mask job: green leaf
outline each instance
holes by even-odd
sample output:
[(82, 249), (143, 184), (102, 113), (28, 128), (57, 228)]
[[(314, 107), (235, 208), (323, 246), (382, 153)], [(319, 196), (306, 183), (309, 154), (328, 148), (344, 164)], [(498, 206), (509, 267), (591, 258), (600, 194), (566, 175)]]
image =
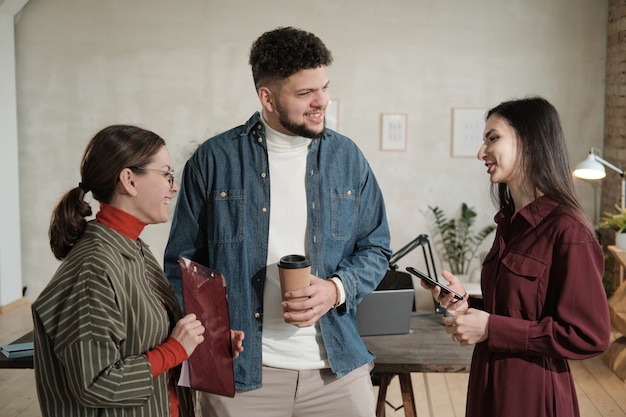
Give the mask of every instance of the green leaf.
[(605, 211), (599, 221), (596, 227), (600, 229), (612, 229), (618, 233), (622, 233), (626, 231), (626, 208), (622, 208), (615, 204), (616, 213), (608, 212)]
[(434, 244), (440, 252), (440, 257), (442, 261), (448, 264), (450, 271), (454, 274), (464, 274), (468, 273), (471, 262), (476, 256), (476, 253), (484, 239), (495, 230), (495, 225), (490, 225), (483, 228), (476, 232), (473, 229), (477, 214), (473, 208), (468, 206), (466, 203), (461, 203), (461, 216), (457, 219), (448, 219), (444, 212), (438, 207), (434, 207), (428, 206), (433, 215), (437, 233), (433, 240)]

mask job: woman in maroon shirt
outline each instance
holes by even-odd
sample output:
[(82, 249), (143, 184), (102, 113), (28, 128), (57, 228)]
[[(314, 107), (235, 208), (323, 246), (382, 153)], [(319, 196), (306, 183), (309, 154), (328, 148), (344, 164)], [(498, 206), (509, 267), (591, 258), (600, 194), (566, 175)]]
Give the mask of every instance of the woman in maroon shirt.
[[(485, 163), (492, 185), (492, 194), (500, 209), (495, 218), (497, 230), (493, 245), (483, 264), (481, 283), (483, 299), (467, 298), (457, 302), (435, 289), (428, 288), (453, 315), (443, 320), (453, 340), (464, 346), (476, 344), (470, 372), (466, 412), (467, 417), (579, 416), (578, 403), (568, 360), (590, 358), (607, 350), (610, 334), (610, 323), (606, 296), (602, 284), (604, 261), (602, 250), (577, 199), (569, 165), (565, 141), (557, 110), (543, 98), (534, 97), (502, 103), (488, 112), (483, 143), (477, 157)], [(466, 292), (457, 278), (445, 270), (443, 274), (452, 289), (462, 294)]]

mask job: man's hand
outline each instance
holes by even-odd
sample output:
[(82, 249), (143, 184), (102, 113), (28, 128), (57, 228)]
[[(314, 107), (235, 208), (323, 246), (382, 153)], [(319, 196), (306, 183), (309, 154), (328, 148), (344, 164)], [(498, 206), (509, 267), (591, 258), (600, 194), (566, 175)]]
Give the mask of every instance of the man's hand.
[(313, 325), (325, 314), (337, 304), (337, 291), (335, 283), (329, 279), (321, 279), (312, 275), (310, 276), (311, 285), (304, 288), (290, 291), (284, 294), (287, 299), (291, 298), (306, 297), (306, 299), (299, 301), (283, 301), (282, 305), (284, 313), (283, 316), (286, 323), (292, 324), (298, 327), (308, 327)]

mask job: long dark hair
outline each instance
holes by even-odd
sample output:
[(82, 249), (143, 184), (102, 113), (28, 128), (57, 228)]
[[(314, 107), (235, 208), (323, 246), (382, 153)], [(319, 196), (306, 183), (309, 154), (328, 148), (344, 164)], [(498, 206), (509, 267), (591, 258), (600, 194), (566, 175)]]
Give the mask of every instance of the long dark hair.
[[(521, 99), (503, 102), (489, 111), (486, 119), (493, 115), (497, 115), (505, 119), (516, 132), (518, 140), (519, 168), (526, 177), (528, 187), (534, 192), (536, 197), (539, 192), (564, 205), (573, 209), (586, 218), (584, 211), (579, 203), (570, 167), (565, 139), (562, 129), (559, 115), (554, 106), (541, 97), (534, 96)], [(507, 183), (492, 184), (492, 199), (502, 208), (512, 203), (512, 198)]]
[(91, 216), (92, 212), (90, 205), (84, 199), (85, 194), (91, 190), (94, 199), (104, 203), (110, 203), (114, 195), (120, 172), (126, 167), (143, 166), (151, 162), (155, 154), (165, 145), (165, 141), (153, 132), (129, 125), (111, 125), (99, 131), (91, 140), (87, 146), (81, 162), (81, 180), (78, 186), (65, 193), (57, 204), (52, 214), (49, 230), (49, 240), (52, 251), (57, 259), (63, 260), (84, 232), (87, 224), (86, 217)]

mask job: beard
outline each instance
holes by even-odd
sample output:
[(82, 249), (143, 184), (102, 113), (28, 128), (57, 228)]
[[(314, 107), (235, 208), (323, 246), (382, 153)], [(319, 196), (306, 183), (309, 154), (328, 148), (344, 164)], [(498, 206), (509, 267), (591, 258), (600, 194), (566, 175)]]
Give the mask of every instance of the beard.
[(322, 137), (325, 133), (326, 121), (324, 117), (324, 126), (320, 132), (317, 132), (310, 129), (303, 123), (299, 124), (290, 120), (286, 114), (287, 114), (280, 105), (276, 104), (276, 108), (278, 116), (278, 120), (282, 127), (293, 134), (299, 136), (306, 138), (313, 139), (318, 139)]

